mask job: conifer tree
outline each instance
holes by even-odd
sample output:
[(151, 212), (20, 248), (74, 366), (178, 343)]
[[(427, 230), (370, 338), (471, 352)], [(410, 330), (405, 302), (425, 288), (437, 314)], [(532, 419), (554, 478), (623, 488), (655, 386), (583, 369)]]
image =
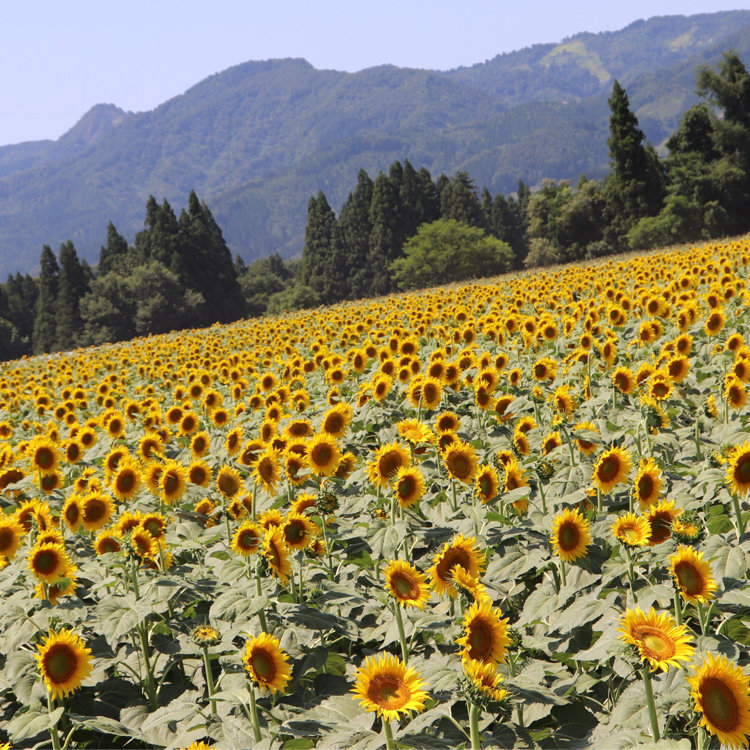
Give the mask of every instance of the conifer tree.
[(76, 345), (78, 335), (82, 328), (82, 324), (80, 312), (80, 300), (88, 290), (88, 282), (86, 270), (79, 260), (75, 247), (70, 240), (61, 245), (58, 257), (59, 261), (58, 291), (56, 301), (56, 323), (55, 348), (64, 350), (69, 349)]
[(301, 281), (303, 285), (307, 286), (323, 299), (326, 285), (326, 275), (329, 269), (333, 246), (333, 235), (336, 222), (335, 215), (322, 191), (319, 191), (317, 195), (310, 198), (308, 205), (307, 220), (301, 272)]
[(59, 266), (56, 258), (49, 245), (44, 245), (40, 258), (39, 294), (37, 299), (32, 341), (32, 350), (35, 354), (53, 351), (56, 339), (56, 328), (57, 298), (59, 278)]
[(394, 286), (389, 269), (391, 263), (400, 256), (402, 245), (402, 236), (399, 224), (399, 187), (390, 176), (381, 171), (374, 183), (370, 212), (371, 230), (368, 268), (371, 280), (369, 293), (373, 295), (382, 295), (394, 290)]
[(339, 241), (346, 249), (346, 268), (349, 279), (349, 297), (355, 299), (363, 298), (368, 294), (370, 285), (368, 266), (369, 243), (372, 226), (370, 216), (370, 205), (372, 200), (373, 182), (365, 170), (360, 169), (354, 191), (350, 193), (342, 208), (338, 221), (338, 226), (341, 233)]
[(114, 270), (122, 270), (129, 255), (129, 247), (127, 242), (117, 230), (114, 224), (110, 221), (107, 228), (107, 235), (106, 244), (100, 248), (99, 262), (97, 268), (98, 275), (103, 275)]

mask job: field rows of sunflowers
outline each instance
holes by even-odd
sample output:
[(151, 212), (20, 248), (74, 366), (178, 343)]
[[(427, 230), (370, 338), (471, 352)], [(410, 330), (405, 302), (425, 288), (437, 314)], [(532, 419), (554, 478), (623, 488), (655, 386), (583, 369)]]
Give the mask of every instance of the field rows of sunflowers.
[(747, 410), (750, 240), (741, 240), (427, 291), (4, 364), (0, 374), (0, 583), (4, 595), (0, 621), (0, 744), (15, 747), (307, 748), (620, 747), (651, 741), (670, 747), (747, 746), (750, 733), (750, 592), (747, 587), (750, 460)]

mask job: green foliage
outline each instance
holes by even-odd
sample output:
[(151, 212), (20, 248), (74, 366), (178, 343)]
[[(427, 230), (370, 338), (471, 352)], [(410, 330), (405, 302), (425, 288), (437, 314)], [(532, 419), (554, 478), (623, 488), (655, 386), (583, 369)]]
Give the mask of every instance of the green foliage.
[(422, 225), (415, 236), (409, 239), (404, 246), (404, 256), (391, 263), (391, 272), (400, 289), (419, 288), (503, 273), (511, 267), (513, 258), (512, 251), (506, 243), (485, 234), (481, 229), (464, 224), (453, 219), (440, 219), (434, 222)]
[(32, 345), (34, 353), (50, 352), (55, 345), (56, 333), (56, 307), (59, 277), (59, 266), (56, 258), (50, 247), (45, 244), (40, 259), (41, 271), (39, 279), (39, 293), (34, 321)]

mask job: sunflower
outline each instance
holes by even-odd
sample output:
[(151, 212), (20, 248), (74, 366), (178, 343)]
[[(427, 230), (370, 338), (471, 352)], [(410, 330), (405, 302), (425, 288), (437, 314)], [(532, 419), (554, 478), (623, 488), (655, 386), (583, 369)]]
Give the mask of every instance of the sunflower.
[(274, 508), (269, 508), (261, 513), (257, 522), (266, 530), (272, 527), (282, 528), (284, 521), (284, 516), (280, 509)]
[(62, 544), (36, 544), (29, 552), (27, 558), (28, 568), (40, 579), (49, 584), (54, 584), (67, 570), (71, 562)]
[(731, 375), (726, 378), (724, 396), (729, 405), (735, 410), (739, 410), (747, 404), (748, 396), (746, 387), (742, 380), (733, 375)]
[(674, 501), (662, 501), (656, 505), (651, 506), (644, 515), (648, 520), (651, 526), (651, 533), (650, 546), (654, 546), (661, 543), (670, 537), (671, 533), (671, 526), (675, 519), (682, 513), (682, 509), (676, 509)]
[(692, 603), (701, 602), (705, 603), (712, 598), (717, 587), (717, 583), (712, 574), (710, 566), (703, 558), (703, 554), (690, 547), (681, 545), (674, 554), (669, 557), (669, 568), (673, 576), (676, 585), (684, 599)]
[(100, 532), (95, 539), (94, 548), (97, 555), (101, 555), (109, 553), (121, 552), (121, 543), (119, 537), (107, 530)]
[(450, 476), (460, 481), (468, 484), (473, 482), (478, 466), (477, 456), (472, 445), (464, 441), (459, 441), (448, 447), (442, 454), (443, 461)]
[(109, 523), (114, 511), (114, 505), (111, 498), (107, 495), (102, 493), (93, 492), (86, 495), (81, 499), (81, 519), (86, 530), (95, 531)]
[(185, 493), (187, 488), (186, 479), (186, 472), (184, 466), (173, 460), (169, 460), (164, 466), (159, 478), (159, 482), (160, 496), (164, 503), (170, 505), (178, 501)]
[(572, 510), (566, 509), (554, 517), (550, 538), (555, 552), (563, 561), (571, 563), (580, 558), (585, 556), (592, 539), (590, 533), (590, 525), (577, 508)]
[(191, 455), (195, 458), (201, 458), (209, 452), (210, 448), (210, 437), (208, 433), (204, 431), (200, 431), (193, 435), (190, 444)]
[(305, 483), (310, 476), (309, 465), (305, 454), (302, 454), (286, 449), (282, 455), (282, 465), (284, 473), (289, 483), (294, 486), (299, 486)]
[(617, 367), (612, 376), (612, 381), (617, 390), (626, 395), (631, 394), (635, 391), (636, 383), (634, 374), (628, 367)]
[(256, 553), (259, 549), (265, 533), (263, 527), (251, 521), (246, 521), (239, 526), (232, 539), (231, 547), (234, 552), (242, 556), (247, 556)]
[(9, 560), (14, 559), (22, 540), (23, 536), (27, 533), (23, 526), (12, 516), (6, 516), (0, 513), (0, 557)]
[(35, 588), (35, 598), (42, 599), (47, 599), (52, 605), (56, 604), (59, 598), (63, 596), (69, 596), (73, 594), (77, 588), (78, 582), (77, 576), (78, 568), (75, 564), (71, 563), (59, 580), (53, 584), (47, 586), (45, 591), (44, 583), (40, 581)]
[(715, 657), (709, 653), (704, 656), (700, 667), (693, 667), (695, 674), (687, 677), (691, 697), (695, 700), (696, 710), (702, 714), (699, 723), (717, 737), (722, 746), (737, 747), (748, 747), (748, 737), (750, 733), (750, 680), (738, 665), (729, 662), (725, 656), (720, 654)]
[(452, 576), (452, 580), (456, 589), (466, 596), (470, 597), (471, 601), (480, 601), (489, 600), (485, 587), (480, 581), (478, 577), (472, 575), (460, 565), (456, 565), (451, 569)]
[(435, 419), (435, 430), (440, 434), (448, 432), (457, 432), (460, 425), (460, 418), (456, 413), (449, 411), (445, 411), (440, 413), (439, 413)]
[(58, 449), (54, 441), (45, 436), (37, 436), (30, 442), (28, 453), (32, 468), (43, 475), (47, 475), (55, 473), (59, 463), (60, 457)]
[(191, 462), (187, 468), (187, 481), (192, 484), (201, 487), (208, 487), (212, 478), (212, 469), (206, 462), (200, 459), (196, 459)]
[(111, 489), (116, 498), (120, 500), (129, 500), (135, 497), (141, 484), (141, 478), (138, 464), (135, 459), (128, 457), (120, 461), (111, 481)]
[(452, 572), (455, 565), (460, 565), (472, 576), (478, 578), (485, 566), (485, 553), (480, 551), (476, 546), (476, 539), (472, 537), (466, 538), (463, 534), (455, 535), (450, 543), (446, 542), (441, 550), (433, 557), (433, 564), (429, 569), (432, 586), (439, 595), (446, 593), (451, 597), (457, 597), (457, 591), (453, 582)]
[(631, 513), (627, 513), (617, 518), (612, 524), (611, 529), (613, 536), (625, 545), (629, 547), (633, 547), (646, 546), (649, 542), (651, 535), (651, 526), (647, 518)]
[(351, 406), (343, 402), (332, 407), (324, 414), (320, 429), (324, 433), (336, 438), (342, 437), (346, 432), (351, 421), (353, 412)]
[[(439, 406), (443, 395), (443, 390), (441, 381), (435, 378), (427, 377), (421, 381), (420, 394), (421, 402), (424, 407), (429, 410), (434, 410)], [(418, 398), (415, 406), (419, 406), (419, 400)]]
[(554, 431), (547, 434), (542, 443), (542, 452), (545, 456), (557, 448), (562, 446), (562, 437), (558, 431)]
[(284, 693), (291, 676), (291, 669), (288, 663), (289, 657), (280, 647), (280, 643), (277, 638), (263, 631), (259, 636), (253, 636), (247, 641), (242, 660), (251, 680), (259, 686), (262, 691), (269, 691), (273, 694), (278, 693)]
[(376, 712), (378, 716), (387, 722), (400, 719), (401, 715), (413, 711), (422, 711), (429, 695), (424, 689), (426, 685), (417, 672), (392, 654), (385, 653), (378, 657), (373, 656), (367, 657), (357, 673), (355, 686), (352, 691), (359, 699), (361, 705), (368, 711)]
[(486, 504), (491, 502), (498, 495), (500, 486), (499, 479), (497, 472), (493, 466), (488, 463), (478, 467), (474, 482), (475, 493), (482, 503)]
[(732, 451), (726, 473), (726, 482), (734, 493), (745, 496), (750, 488), (750, 442), (746, 442), (740, 446), (736, 446)]
[[(586, 455), (593, 455), (597, 450), (597, 444), (589, 439), (584, 435), (575, 435), (576, 443), (579, 450)], [(576, 424), (574, 428), (575, 432), (586, 431), (599, 434), (599, 430), (596, 425), (587, 421)]]
[(279, 456), (277, 452), (271, 448), (266, 448), (259, 456), (254, 466), (252, 474), (256, 485), (262, 485), (269, 494), (272, 494), (281, 479), (281, 467), (279, 461)]
[(528, 482), (524, 476), (523, 470), (520, 464), (514, 457), (505, 464), (504, 490), (508, 492), (518, 488), (528, 486)]
[(625, 481), (632, 467), (632, 462), (629, 453), (623, 449), (618, 447), (614, 447), (602, 452), (598, 459), (594, 468), (593, 477), (594, 484), (603, 492), (608, 492), (614, 488), (618, 483)]
[(429, 427), (423, 423), (415, 419), (405, 419), (398, 422), (396, 426), (400, 436), (412, 445), (417, 445), (421, 443), (435, 443), (435, 436)]
[(304, 549), (310, 546), (318, 534), (318, 526), (306, 516), (301, 514), (289, 513), (286, 518), (281, 528), (288, 547), (292, 550), (297, 550)]
[(463, 659), (462, 663), (466, 675), (469, 679), (471, 684), (481, 695), (494, 701), (500, 702), (509, 695), (508, 691), (500, 687), (503, 678), (497, 672), (496, 665), (492, 663), (485, 663), (471, 659)]
[(267, 561), (272, 573), (279, 579), (282, 584), (286, 584), (291, 570), (291, 565), (289, 555), (289, 551), (282, 529), (275, 526), (266, 530), (263, 542), (263, 547), (262, 554)]
[(647, 615), (638, 606), (635, 611), (628, 608), (622, 622), (623, 627), (618, 629), (623, 640), (636, 646), (641, 659), (649, 663), (652, 671), (659, 669), (667, 671), (670, 665), (680, 668), (680, 661), (690, 662), (694, 651), (686, 625), (677, 625), (668, 613), (657, 614), (652, 605)]
[(164, 539), (167, 523), (167, 519), (163, 514), (156, 512), (151, 512), (143, 515), (140, 522), (141, 527), (150, 533), (155, 539), (159, 540)]
[(426, 576), (409, 563), (402, 560), (391, 560), (384, 571), (385, 583), (385, 588), (398, 603), (403, 606), (412, 606), (423, 609), (425, 603), (430, 597), (430, 588), (426, 581)]
[(648, 385), (648, 395), (657, 401), (662, 401), (669, 398), (673, 390), (673, 381), (667, 372), (661, 371), (657, 371), (649, 378)]
[(141, 527), (137, 527), (130, 532), (129, 539), (130, 546), (133, 552), (144, 561), (155, 558), (158, 552), (158, 547), (157, 540), (147, 531)]
[(319, 433), (309, 440), (307, 446), (307, 456), (310, 469), (315, 475), (322, 476), (330, 476), (335, 473), (341, 458), (341, 452), (336, 438), (325, 433)]
[(380, 446), (371, 462), (367, 466), (368, 477), (375, 486), (384, 487), (397, 476), (399, 469), (408, 467), (411, 463), (409, 452), (397, 441)]
[(639, 469), (634, 481), (633, 492), (633, 498), (639, 501), (641, 509), (643, 510), (655, 504), (658, 499), (662, 489), (663, 483), (660, 469), (652, 458), (644, 459), (640, 462)]
[(79, 636), (69, 629), (63, 629), (59, 632), (50, 630), (48, 636), (44, 638), (42, 645), (38, 647), (39, 653), (36, 657), (41, 675), (53, 699), (64, 697), (78, 689), (91, 670), (90, 663), (91, 651)]
[(576, 408), (576, 400), (570, 392), (570, 387), (567, 385), (561, 385), (556, 388), (552, 396), (553, 407), (556, 412), (567, 417), (572, 415)]
[(500, 610), (492, 607), (490, 601), (482, 600), (473, 603), (465, 614), (463, 627), (464, 635), (456, 640), (457, 645), (464, 647), (461, 653), (462, 659), (470, 659), (487, 664), (496, 664), (505, 660), (510, 639), (508, 635), (508, 620), (502, 618)]
[(410, 507), (418, 503), (424, 494), (425, 490), (425, 483), (424, 478), (420, 470), (416, 467), (405, 467), (401, 466), (398, 470), (394, 483), (394, 489), (397, 501), (400, 507), (405, 508)]

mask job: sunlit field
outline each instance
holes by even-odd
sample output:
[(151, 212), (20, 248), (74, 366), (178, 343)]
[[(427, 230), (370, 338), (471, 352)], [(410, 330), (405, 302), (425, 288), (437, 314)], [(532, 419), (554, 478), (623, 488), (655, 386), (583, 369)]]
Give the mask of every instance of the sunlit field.
[(750, 239), (506, 277), (3, 364), (0, 368), (0, 639), (0, 741), (13, 747), (332, 748), (624, 747), (663, 738), (673, 747), (746, 746), (750, 732), (750, 592), (747, 588), (750, 448), (748, 424)]

